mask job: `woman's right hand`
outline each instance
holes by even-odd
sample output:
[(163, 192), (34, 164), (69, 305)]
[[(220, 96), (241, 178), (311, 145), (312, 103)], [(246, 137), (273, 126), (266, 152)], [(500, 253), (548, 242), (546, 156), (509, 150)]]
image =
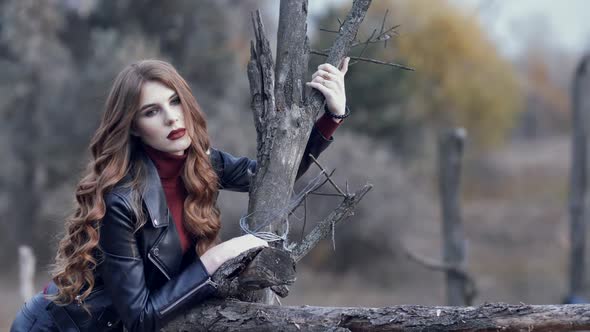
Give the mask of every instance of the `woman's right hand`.
[(255, 247), (267, 247), (268, 243), (265, 241), (250, 234), (247, 234), (242, 236), (233, 238), (227, 241), (221, 243), (207, 250), (200, 258), (210, 276), (225, 262), (230, 259), (236, 257), (243, 252)]

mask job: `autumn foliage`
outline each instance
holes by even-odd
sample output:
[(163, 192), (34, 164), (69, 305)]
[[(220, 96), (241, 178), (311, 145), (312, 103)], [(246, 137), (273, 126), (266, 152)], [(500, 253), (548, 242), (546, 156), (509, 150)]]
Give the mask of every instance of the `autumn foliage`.
[[(412, 149), (421, 138), (447, 126), (462, 126), (468, 129), (471, 140), (479, 147), (485, 148), (501, 142), (515, 122), (517, 113), (521, 111), (523, 89), (509, 62), (502, 57), (487, 36), (474, 14), (463, 10), (445, 1), (407, 0), (403, 1), (379, 1), (373, 3), (365, 21), (364, 30), (356, 36), (362, 41), (366, 40), (375, 28), (379, 31), (385, 12), (390, 12), (384, 26), (400, 25), (385, 47), (383, 43), (368, 45), (362, 56), (400, 63), (416, 68), (414, 73), (372, 64), (360, 63), (353, 67), (348, 84), (348, 93), (357, 113), (355, 124), (358, 129), (377, 137), (392, 138)], [(322, 21), (321, 25), (332, 27), (336, 21), (332, 15), (341, 13), (334, 12)], [(330, 36), (322, 34), (317, 44), (321, 47)], [(354, 48), (352, 54), (359, 54), (363, 46)]]

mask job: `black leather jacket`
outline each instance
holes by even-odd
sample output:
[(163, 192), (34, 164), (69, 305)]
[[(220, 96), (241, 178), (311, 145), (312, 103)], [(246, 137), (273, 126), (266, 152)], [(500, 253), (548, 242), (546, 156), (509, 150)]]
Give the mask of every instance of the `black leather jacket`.
[[(121, 183), (105, 196), (106, 213), (100, 225), (100, 246), (102, 250), (102, 259), (95, 271), (95, 287), (84, 303), (90, 310), (90, 317), (79, 304), (73, 303), (64, 307), (50, 302), (48, 309), (61, 331), (99, 331), (122, 330), (124, 325), (128, 331), (157, 331), (179, 310), (204, 300), (214, 292), (216, 287), (193, 249), (183, 255), (178, 234), (167, 205), (156, 168), (145, 154), (141, 153), (140, 162), (144, 162), (148, 169), (145, 188), (141, 194), (145, 214), (149, 221), (138, 230), (134, 232), (135, 214), (130, 206), (132, 189)], [(256, 161), (244, 157), (239, 158), (215, 149), (210, 149), (210, 160), (219, 177), (221, 189), (245, 192), (249, 190), (250, 176), (256, 169)], [(308, 153), (317, 157), (333, 141), (323, 137), (314, 125), (298, 171), (297, 178), (307, 170), (311, 162)], [(56, 292), (56, 286), (50, 283), (49, 292)]]

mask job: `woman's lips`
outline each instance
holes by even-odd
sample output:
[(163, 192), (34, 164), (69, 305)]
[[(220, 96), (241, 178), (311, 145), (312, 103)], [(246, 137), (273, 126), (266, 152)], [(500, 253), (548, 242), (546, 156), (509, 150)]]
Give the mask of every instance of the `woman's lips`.
[(167, 138), (171, 140), (175, 140), (180, 138), (184, 136), (186, 131), (185, 129), (178, 129), (171, 131), (167, 137)]

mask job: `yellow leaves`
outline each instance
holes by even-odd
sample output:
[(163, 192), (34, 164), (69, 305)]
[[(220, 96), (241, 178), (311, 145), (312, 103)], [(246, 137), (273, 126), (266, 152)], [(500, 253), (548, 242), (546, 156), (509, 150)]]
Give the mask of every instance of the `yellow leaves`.
[(375, 1), (368, 16), (368, 24), (374, 27), (379, 25), (387, 8), (394, 15), (388, 21), (402, 26), (397, 30), (401, 33), (392, 40), (393, 46), (387, 49), (381, 48), (376, 55), (385, 59), (393, 59), (416, 68), (416, 72), (405, 76), (410, 86), (408, 99), (419, 98), (425, 101), (425, 121), (432, 121), (439, 125), (454, 125), (466, 127), (475, 141), (479, 146), (488, 146), (500, 142), (512, 125), (516, 114), (521, 108), (522, 90), (510, 64), (499, 55), (495, 47), (488, 38), (473, 14), (465, 12), (446, 1), (417, 0)]

